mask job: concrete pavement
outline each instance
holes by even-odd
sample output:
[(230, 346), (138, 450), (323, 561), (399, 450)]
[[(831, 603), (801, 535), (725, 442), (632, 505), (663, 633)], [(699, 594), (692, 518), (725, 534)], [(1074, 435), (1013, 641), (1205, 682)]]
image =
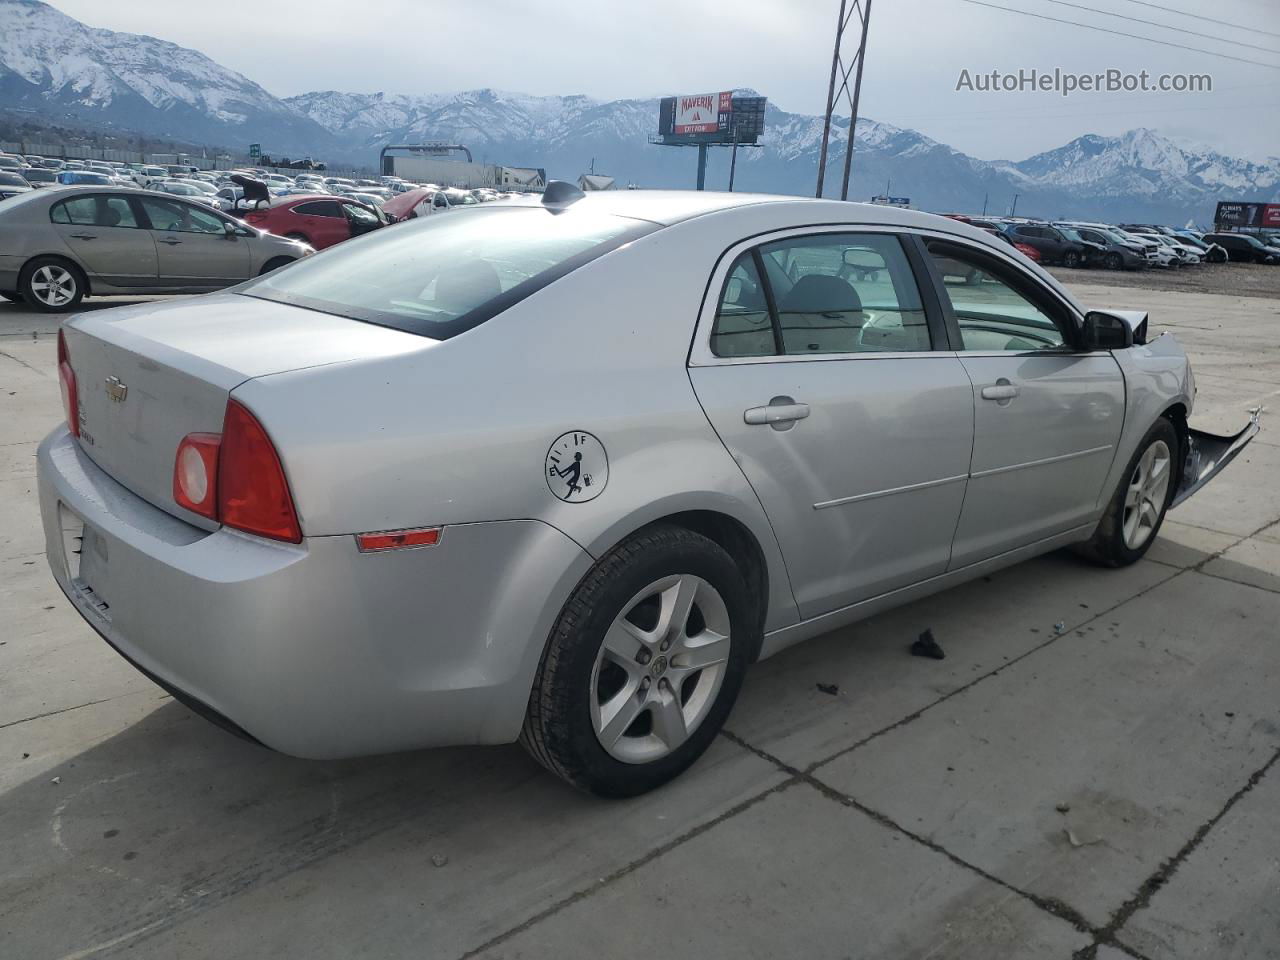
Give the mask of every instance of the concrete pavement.
[[(430, 751), (327, 764), (290, 759), (235, 740), (179, 706), (110, 651), (66, 604), (45, 569), (34, 496), (34, 444), (60, 417), (51, 322), (0, 305), (0, 958), (145, 957), (689, 957), (1208, 958), (1280, 957), (1280, 768), (1280, 437), (1265, 417), (1263, 435), (1205, 491), (1174, 512), (1146, 561), (1121, 571), (1105, 571), (1056, 553), (811, 641), (754, 667), (725, 733), (704, 759), (674, 785), (633, 801), (604, 803), (563, 788), (514, 747)], [(1273, 301), (1078, 286), (1091, 305), (1152, 309), (1152, 329), (1173, 328), (1192, 354), (1200, 387), (1197, 421), (1225, 431), (1251, 406), (1280, 397), (1280, 305)], [(949, 654), (943, 662), (909, 657), (905, 647), (928, 626)]]

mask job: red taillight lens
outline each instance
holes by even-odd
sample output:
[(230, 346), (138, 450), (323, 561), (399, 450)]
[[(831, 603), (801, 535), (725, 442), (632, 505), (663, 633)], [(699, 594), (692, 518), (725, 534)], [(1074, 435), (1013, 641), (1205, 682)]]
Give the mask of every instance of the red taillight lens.
[(175, 459), (173, 483), (173, 494), (175, 502), (186, 509), (214, 520), (218, 520), (218, 504), (217, 489), (220, 434), (194, 433), (186, 436), (179, 445)]
[(283, 467), (274, 446), (263, 428), (250, 411), (234, 400), (229, 400), (226, 409), (219, 454), (216, 486), (219, 518), (222, 523), (257, 535), (295, 543), (301, 542), (302, 535)]
[(63, 331), (60, 328), (57, 343), (57, 359), (60, 387), (65, 416), (69, 429), (73, 436), (80, 437), (77, 384), (74, 372), (71, 367)]

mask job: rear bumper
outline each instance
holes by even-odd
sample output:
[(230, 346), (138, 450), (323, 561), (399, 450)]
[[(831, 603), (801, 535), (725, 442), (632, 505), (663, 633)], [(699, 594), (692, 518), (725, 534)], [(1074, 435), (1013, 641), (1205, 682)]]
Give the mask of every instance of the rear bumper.
[[(276, 543), (224, 529), (211, 533), (190, 526), (128, 492), (83, 455), (64, 427), (43, 441), (38, 454), (40, 499), (50, 568), (62, 591), (97, 632), (137, 667), (199, 711), (274, 749), (301, 757), (334, 758), (438, 745), (509, 742), (518, 735), (542, 646), (567, 595), (592, 563), (588, 554), (557, 530), (534, 520), (451, 525), (437, 547), (361, 555), (351, 536), (313, 537), (298, 545)], [(93, 571), (73, 580), (62, 531), (70, 514), (92, 529)]]

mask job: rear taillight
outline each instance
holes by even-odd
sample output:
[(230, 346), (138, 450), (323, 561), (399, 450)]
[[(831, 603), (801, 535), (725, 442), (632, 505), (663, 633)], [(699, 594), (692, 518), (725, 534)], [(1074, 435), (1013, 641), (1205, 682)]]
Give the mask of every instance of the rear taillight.
[(80, 437), (80, 430), (77, 387), (75, 375), (70, 364), (64, 333), (60, 328), (57, 343), (57, 362), (61, 394), (67, 424), (72, 436)]
[(262, 426), (249, 410), (234, 400), (227, 401), (222, 434), (192, 433), (183, 438), (175, 456), (173, 492), (175, 502), (186, 509), (234, 528), (265, 537), (295, 543), (301, 542), (302, 536), (293, 501), (278, 453)]
[(302, 536), (288, 484), (277, 451), (263, 428), (250, 411), (234, 400), (229, 400), (226, 408), (217, 477), (219, 517), (222, 523), (254, 534), (294, 543), (301, 542)]
[(173, 484), (173, 495), (176, 503), (186, 509), (214, 520), (218, 520), (218, 506), (217, 489), (219, 450), (222, 435), (209, 433), (194, 433), (186, 436), (180, 443), (175, 460)]

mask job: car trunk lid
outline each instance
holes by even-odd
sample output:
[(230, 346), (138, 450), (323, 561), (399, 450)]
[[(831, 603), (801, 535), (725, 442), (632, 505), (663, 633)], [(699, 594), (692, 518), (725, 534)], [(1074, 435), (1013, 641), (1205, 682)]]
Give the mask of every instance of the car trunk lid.
[(221, 433), (228, 396), (238, 385), (256, 377), (321, 365), (390, 356), (429, 348), (436, 341), (294, 306), (225, 293), (191, 300), (162, 302), (78, 315), (63, 326), (69, 358), (76, 378), (81, 450), (118, 483), (160, 508), (208, 530), (218, 525), (177, 505), (172, 488), (175, 453), (182, 438), (192, 432)]

